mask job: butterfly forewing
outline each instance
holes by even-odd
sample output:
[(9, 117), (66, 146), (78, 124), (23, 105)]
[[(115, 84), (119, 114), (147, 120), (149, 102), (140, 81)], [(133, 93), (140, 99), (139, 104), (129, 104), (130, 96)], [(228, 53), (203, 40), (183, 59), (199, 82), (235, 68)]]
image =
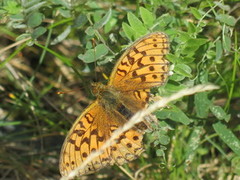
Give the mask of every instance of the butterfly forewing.
[(169, 49), (169, 44), (167, 36), (164, 33), (158, 32), (152, 33), (146, 36), (135, 42), (132, 46), (127, 49), (115, 66), (110, 78), (109, 85), (113, 85), (114, 87), (118, 88), (123, 91), (126, 91), (140, 89), (145, 89), (164, 84), (167, 78), (169, 70), (168, 66), (168, 62), (164, 56), (168, 53)]

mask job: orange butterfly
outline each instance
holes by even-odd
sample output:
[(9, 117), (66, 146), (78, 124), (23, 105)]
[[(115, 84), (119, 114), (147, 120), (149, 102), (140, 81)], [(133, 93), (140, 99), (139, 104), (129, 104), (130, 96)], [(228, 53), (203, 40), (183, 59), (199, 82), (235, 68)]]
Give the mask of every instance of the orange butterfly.
[[(159, 32), (155, 32), (147, 35), (136, 41), (133, 45), (128, 48), (118, 61), (113, 70), (107, 85), (99, 84), (95, 84), (94, 91), (98, 99), (86, 109), (75, 122), (68, 134), (62, 147), (60, 158), (60, 172), (62, 176), (67, 176), (70, 172), (76, 168), (88, 157), (90, 153), (97, 150), (110, 138), (112, 133), (126, 122), (138, 111), (145, 108), (148, 103), (150, 95), (150, 88), (164, 84), (167, 78), (169, 69), (168, 62), (164, 57), (169, 52), (169, 44), (167, 36), (163, 33)], [(133, 128), (123, 133), (116, 139), (116, 143), (107, 148), (103, 153), (94, 159), (83, 169), (78, 172), (78, 176), (95, 172), (103, 167), (115, 164), (120, 165), (133, 160), (139, 156), (143, 151), (142, 139), (144, 132), (148, 127), (147, 119), (154, 119), (149, 114), (149, 117), (145, 117), (145, 121), (138, 124)]]

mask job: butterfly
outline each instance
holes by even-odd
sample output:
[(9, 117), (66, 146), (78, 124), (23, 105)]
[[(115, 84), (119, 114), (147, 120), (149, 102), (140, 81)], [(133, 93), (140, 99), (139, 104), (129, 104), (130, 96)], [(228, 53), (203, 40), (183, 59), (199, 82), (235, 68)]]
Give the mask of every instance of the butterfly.
[[(153, 32), (139, 39), (128, 48), (118, 60), (111, 74), (107, 85), (96, 83), (93, 90), (97, 98), (77, 119), (70, 130), (61, 149), (59, 167), (61, 175), (66, 176), (73, 170), (79, 166), (88, 157), (90, 153), (98, 150), (111, 136), (114, 131), (125, 123), (138, 111), (143, 109), (148, 105), (150, 94), (150, 88), (162, 85), (166, 82), (169, 72), (169, 62), (164, 58), (169, 50), (169, 43), (167, 35), (161, 32)], [(103, 153), (91, 161), (85, 168), (78, 171), (78, 176), (93, 173), (102, 168), (113, 164), (122, 165), (137, 158), (144, 150), (142, 142), (144, 132), (148, 127), (147, 119), (154, 119), (149, 115), (145, 120), (134, 127), (122, 133), (110, 147), (105, 149)]]

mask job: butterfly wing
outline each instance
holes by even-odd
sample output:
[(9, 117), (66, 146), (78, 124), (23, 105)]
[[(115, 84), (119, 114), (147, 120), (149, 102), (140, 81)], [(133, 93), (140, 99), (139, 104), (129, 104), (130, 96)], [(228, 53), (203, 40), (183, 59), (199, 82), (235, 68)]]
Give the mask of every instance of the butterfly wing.
[[(60, 159), (60, 172), (62, 176), (66, 176), (73, 170), (79, 166), (89, 155), (93, 151), (97, 150), (110, 138), (112, 133), (120, 126), (120, 122), (122, 122), (124, 117), (123, 117), (117, 112), (107, 112), (96, 100), (93, 104), (88, 107), (76, 121), (69, 132), (62, 147)], [(83, 169), (78, 172), (78, 175), (80, 175), (92, 173), (108, 165), (112, 165), (115, 163), (121, 165), (125, 163), (134, 159), (141, 154), (143, 150), (142, 143), (142, 134), (134, 129), (131, 129), (122, 134), (118, 137), (117, 142), (108, 148), (99, 156), (94, 159)]]
[(114, 68), (110, 77), (109, 85), (113, 86), (117, 89), (124, 91), (138, 90), (147, 89), (164, 84), (167, 78), (169, 69), (168, 66), (168, 61), (163, 57), (168, 53), (169, 49), (169, 44), (167, 35), (163, 33), (159, 32), (154, 32), (156, 33), (151, 33), (135, 42), (132, 46), (125, 51), (125, 52), (120, 58)]

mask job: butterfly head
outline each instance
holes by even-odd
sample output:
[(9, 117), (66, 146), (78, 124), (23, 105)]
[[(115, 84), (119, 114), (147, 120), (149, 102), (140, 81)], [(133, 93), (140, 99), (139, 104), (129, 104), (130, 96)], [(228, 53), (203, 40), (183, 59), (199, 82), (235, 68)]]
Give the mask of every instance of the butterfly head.
[(90, 85), (92, 85), (92, 91), (94, 95), (98, 97), (98, 96), (102, 96), (103, 92), (108, 91), (106, 90), (110, 88), (109, 87), (101, 83), (98, 83), (94, 82)]

